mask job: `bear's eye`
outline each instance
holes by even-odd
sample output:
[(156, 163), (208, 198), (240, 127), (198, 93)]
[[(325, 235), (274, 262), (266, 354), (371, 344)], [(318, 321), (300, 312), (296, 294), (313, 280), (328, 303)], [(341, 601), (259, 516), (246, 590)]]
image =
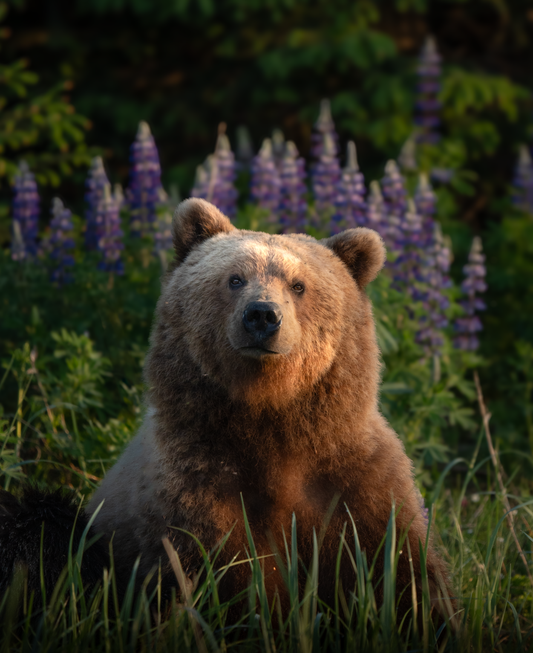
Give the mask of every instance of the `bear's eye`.
[(244, 282), (241, 278), (236, 275), (231, 276), (229, 282), (230, 287), (236, 288), (242, 286)]
[(304, 291), (304, 286), (302, 283), (298, 282), (292, 286), (292, 288), (295, 292), (300, 293)]

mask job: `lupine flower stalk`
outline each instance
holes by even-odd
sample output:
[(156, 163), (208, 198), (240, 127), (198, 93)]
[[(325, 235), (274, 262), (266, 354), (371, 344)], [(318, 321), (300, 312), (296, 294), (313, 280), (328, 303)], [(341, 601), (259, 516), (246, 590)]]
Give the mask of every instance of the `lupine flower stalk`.
[(86, 182), (86, 188), (85, 199), (87, 204), (87, 208), (85, 212), (86, 219), (85, 242), (87, 249), (94, 250), (98, 248), (98, 241), (103, 232), (103, 216), (100, 207), (104, 198), (104, 187), (109, 184), (109, 181), (104, 168), (102, 157), (95, 157), (92, 162)]
[(330, 101), (324, 98), (321, 102), (319, 116), (314, 126), (313, 132), (311, 136), (311, 154), (314, 159), (319, 160), (323, 154), (325, 142), (324, 136), (329, 135), (332, 141), (334, 150), (333, 155), (338, 155), (338, 139), (331, 113)]
[(124, 247), (122, 240), (123, 233), (120, 227), (119, 205), (112, 195), (110, 183), (104, 187), (104, 197), (98, 208), (99, 217), (102, 225), (101, 234), (98, 240), (97, 247), (103, 256), (98, 266), (100, 270), (112, 273), (123, 274), (123, 263), (120, 257), (121, 251)]
[[(449, 299), (442, 291), (451, 284), (448, 277), (451, 255), (449, 249), (445, 244), (439, 224), (435, 223), (431, 246), (426, 249), (426, 255), (423, 262), (423, 277), (425, 286), (421, 300), (426, 311), (426, 315), (421, 321), (421, 327), (417, 334), (416, 339), (423, 347), (426, 355), (432, 357), (441, 355), (441, 349), (444, 341), (442, 330), (448, 325), (448, 320), (444, 312), (449, 306)], [(435, 375), (440, 378), (440, 372)], [(437, 363), (434, 370), (438, 370)]]
[(195, 178), (194, 185), (191, 191), (191, 196), (204, 199), (207, 199), (209, 182), (209, 174), (206, 169), (205, 165), (198, 165), (196, 169), (196, 173)]
[(438, 99), (438, 95), (440, 88), (441, 66), (441, 58), (437, 50), (435, 38), (429, 35), (425, 42), (420, 55), (418, 69), (417, 101), (415, 107), (415, 124), (419, 127), (418, 140), (421, 143), (436, 144), (440, 138), (437, 130), (440, 124), (439, 113), (441, 105)]
[(416, 153), (416, 139), (413, 133), (405, 142), (402, 147), (398, 158), (398, 162), (402, 170), (406, 172), (417, 170)]
[(161, 170), (158, 152), (154, 139), (147, 122), (141, 121), (138, 128), (137, 136), (131, 147), (130, 154), (130, 185), (126, 192), (126, 196), (131, 212), (131, 226), (132, 234), (138, 236), (144, 236), (152, 233), (156, 217), (156, 212), (161, 184)]
[(333, 218), (333, 227), (332, 232), (336, 233), (341, 230), (361, 226), (367, 226), (367, 205), (365, 201), (366, 187), (365, 189), (364, 177), (359, 168), (355, 143), (350, 141), (347, 147), (347, 159), (346, 166), (343, 168), (340, 181), (338, 185), (337, 199), (336, 200), (337, 210)]
[(513, 183), (513, 202), (516, 207), (532, 215), (533, 215), (533, 163), (528, 146), (522, 145), (520, 148), (518, 161), (515, 169), (515, 173)]
[(237, 145), (236, 152), (239, 163), (242, 168), (248, 169), (254, 156), (254, 151), (250, 133), (247, 127), (242, 125), (237, 128)]
[(323, 145), (319, 160), (313, 168), (312, 177), (312, 183), (315, 200), (315, 208), (320, 213), (324, 213), (333, 212), (338, 193), (338, 187), (341, 174), (340, 167), (333, 138), (331, 134), (327, 132), (323, 136)]
[(435, 222), (433, 217), (436, 211), (436, 196), (430, 184), (429, 179), (426, 173), (420, 173), (419, 181), (414, 198), (415, 204), (418, 212), (422, 218), (422, 246), (427, 247), (431, 246), (435, 230)]
[(274, 129), (272, 133), (272, 143), (273, 155), (276, 166), (279, 170), (281, 167), (283, 159), (285, 152), (285, 137), (283, 133), (280, 129)]
[(52, 217), (50, 224), (50, 234), (42, 246), (42, 251), (47, 254), (53, 263), (53, 268), (51, 272), (51, 280), (57, 282), (60, 286), (73, 280), (69, 270), (74, 264), (73, 251), (75, 247), (74, 234), (74, 228), (71, 211), (65, 207), (62, 201), (57, 197), (53, 199), (51, 211)]
[(274, 159), (271, 139), (265, 139), (257, 156), (254, 157), (251, 167), (251, 183), (250, 190), (252, 199), (256, 202), (259, 207), (268, 211), (272, 221), (276, 219), (280, 204), (281, 192), (281, 180)]
[(40, 212), (39, 207), (39, 198), (36, 181), (26, 162), (22, 161), (19, 166), (18, 174), (15, 176), (13, 206), (13, 243), (11, 251), (11, 259), (20, 261), (37, 254), (37, 244), (38, 222)]
[(366, 226), (378, 232), (386, 242), (387, 230), (388, 232), (387, 217), (385, 203), (379, 182), (375, 180), (370, 183), (369, 190), (370, 190), (367, 201), (368, 208), (367, 206)]
[(158, 204), (159, 206), (155, 225), (154, 238), (154, 253), (159, 257), (163, 271), (167, 268), (168, 263), (167, 258), (167, 251), (172, 249), (173, 245), (172, 236), (172, 208), (168, 195), (161, 186), (158, 195)]
[(421, 268), (422, 260), (422, 252), (420, 247), (422, 236), (422, 218), (418, 213), (413, 200), (409, 198), (404, 218), (401, 224), (400, 237), (397, 241), (401, 249), (400, 253), (394, 262), (394, 277), (395, 285), (402, 288), (415, 299), (420, 299), (420, 284), (423, 280)]
[(299, 155), (296, 145), (291, 141), (287, 141), (285, 149), (285, 153), (282, 161), (280, 173), (281, 183), (280, 222), (285, 233), (292, 233), (302, 231), (306, 223), (307, 203), (305, 199), (306, 187), (304, 180), (305, 178), (305, 162)]
[(225, 133), (225, 126), (223, 123), (219, 128), (219, 133), (214, 154), (208, 157), (207, 165), (209, 178), (207, 188), (207, 195), (206, 199), (211, 202), (216, 206), (226, 215), (231, 218), (235, 217), (237, 208), (237, 198), (238, 194), (235, 188), (234, 183), (236, 175), (234, 154), (231, 150), (229, 139)]
[(485, 262), (485, 257), (482, 250), (482, 243), (480, 238), (476, 236), (473, 240), (467, 264), (463, 269), (465, 276), (461, 288), (466, 297), (463, 301), (459, 302), (465, 312), (466, 316), (457, 319), (455, 323), (455, 329), (458, 335), (454, 340), (454, 346), (459, 349), (474, 351), (478, 349), (479, 345), (478, 332), (482, 330), (482, 323), (476, 312), (485, 310), (486, 306), (479, 294), (485, 292), (487, 288), (485, 280), (486, 273)]
[(404, 180), (395, 161), (390, 159), (385, 166), (385, 174), (382, 179), (381, 184), (385, 205), (387, 220), (387, 227), (384, 234), (384, 238), (387, 245), (392, 249), (401, 249), (402, 245), (402, 225), (403, 217), (407, 208), (407, 193), (405, 187)]

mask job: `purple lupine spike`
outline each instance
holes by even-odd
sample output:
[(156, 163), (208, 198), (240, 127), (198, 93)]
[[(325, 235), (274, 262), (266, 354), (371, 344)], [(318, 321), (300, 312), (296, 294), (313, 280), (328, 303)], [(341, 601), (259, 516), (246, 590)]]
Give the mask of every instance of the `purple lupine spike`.
[(476, 334), (482, 330), (481, 319), (476, 315), (477, 311), (486, 310), (485, 304), (478, 295), (486, 291), (487, 287), (485, 281), (486, 272), (485, 257), (482, 251), (482, 243), (480, 238), (476, 236), (473, 241), (468, 260), (468, 264), (464, 266), (463, 270), (465, 275), (461, 288), (467, 298), (459, 303), (465, 311), (466, 316), (457, 319), (455, 323), (455, 329), (458, 334), (454, 341), (454, 346), (459, 349), (474, 351), (479, 347), (479, 340)]
[(319, 161), (323, 153), (325, 142), (324, 137), (326, 134), (330, 136), (332, 140), (334, 150), (333, 155), (337, 156), (339, 151), (338, 144), (338, 136), (335, 130), (335, 126), (332, 117), (330, 103), (329, 99), (322, 99), (320, 106), (320, 111), (311, 136), (311, 156), (315, 159)]
[(398, 158), (398, 162), (402, 170), (406, 172), (411, 172), (417, 170), (416, 153), (416, 139), (414, 134), (411, 134), (402, 147)]
[(421, 267), (422, 263), (422, 252), (420, 247), (422, 236), (422, 219), (416, 209), (414, 201), (410, 198), (407, 205), (407, 209), (401, 224), (401, 236), (399, 242), (401, 246), (401, 250), (399, 255), (394, 262), (394, 277), (395, 285), (400, 286), (406, 290), (414, 299), (419, 299), (418, 285), (423, 279)]
[(154, 253), (159, 257), (163, 271), (166, 270), (168, 263), (167, 256), (167, 252), (172, 249), (173, 245), (172, 230), (172, 211), (173, 205), (168, 195), (161, 186), (158, 193), (158, 210), (154, 233)]
[(398, 250), (402, 248), (402, 221), (407, 208), (407, 193), (405, 187), (404, 180), (395, 161), (390, 159), (385, 166), (385, 173), (381, 183), (385, 204), (387, 228), (383, 236), (386, 243), (390, 248)]
[(322, 152), (318, 161), (313, 169), (312, 176), (312, 183), (315, 200), (315, 207), (318, 212), (322, 214), (330, 214), (334, 211), (334, 207), (337, 199), (338, 191), (338, 187), (341, 175), (340, 167), (332, 135), (327, 132), (323, 134), (323, 143)]
[(280, 172), (281, 184), (280, 221), (282, 228), (285, 233), (303, 232), (306, 223), (307, 203), (305, 199), (306, 187), (304, 180), (305, 178), (305, 162), (299, 155), (296, 145), (291, 141), (287, 141)]
[(220, 127), (214, 154), (208, 157), (209, 177), (207, 199), (220, 209), (224, 214), (231, 218), (235, 217), (237, 209), (237, 201), (238, 193), (234, 185), (236, 175), (235, 168), (235, 161), (228, 137), (225, 133), (225, 125), (222, 123)]
[(102, 234), (103, 223), (102, 222), (102, 216), (99, 207), (103, 201), (104, 195), (104, 188), (109, 182), (101, 157), (95, 157), (92, 162), (86, 182), (86, 188), (85, 199), (87, 204), (87, 208), (85, 212), (86, 220), (85, 241), (87, 249), (92, 250), (97, 249), (98, 241)]
[(265, 139), (257, 156), (254, 157), (251, 167), (251, 184), (250, 188), (251, 196), (260, 208), (268, 210), (271, 222), (277, 220), (277, 214), (280, 206), (281, 190), (281, 179), (274, 160), (272, 144), (271, 139)]
[(513, 182), (513, 204), (521, 210), (533, 215), (533, 162), (528, 146), (522, 145), (519, 151), (519, 156), (515, 171)]
[(378, 180), (371, 181), (369, 186), (370, 192), (368, 198), (367, 219), (366, 226), (376, 231), (385, 239), (387, 232), (387, 219), (385, 203)]
[(75, 247), (74, 234), (74, 228), (71, 211), (65, 207), (62, 201), (56, 197), (52, 203), (52, 219), (50, 223), (51, 233), (47, 241), (47, 248), (49, 252), (50, 259), (54, 262), (54, 267), (51, 274), (51, 280), (56, 282), (60, 285), (70, 282), (73, 278), (68, 269), (74, 266), (73, 251)]
[(161, 170), (158, 152), (154, 139), (149, 126), (145, 121), (140, 121), (137, 134), (130, 151), (130, 184), (126, 192), (126, 197), (131, 213), (131, 231), (133, 236), (144, 236), (152, 233), (156, 217), (159, 189), (161, 185)]
[(113, 198), (117, 204), (120, 210), (125, 204), (125, 198), (122, 185), (119, 183), (115, 183), (113, 189)]
[(439, 112), (441, 105), (438, 99), (438, 95), (440, 88), (441, 66), (441, 58), (438, 52), (434, 37), (428, 36), (421, 51), (417, 71), (419, 81), (417, 87), (417, 99), (415, 107), (415, 124), (419, 127), (418, 142), (434, 144), (438, 142), (440, 137), (437, 131), (440, 124)]
[(237, 144), (236, 151), (237, 159), (241, 167), (247, 169), (250, 167), (254, 154), (254, 150), (249, 130), (246, 126), (242, 125), (237, 128)]
[(333, 218), (333, 227), (332, 232), (336, 233), (342, 229), (353, 228), (359, 226), (367, 226), (367, 205), (365, 201), (366, 190), (363, 175), (360, 171), (357, 159), (357, 153), (355, 143), (351, 140), (347, 146), (347, 159), (346, 166), (343, 168), (340, 181), (338, 185), (338, 189), (336, 202), (337, 210)]
[(436, 211), (436, 196), (430, 184), (429, 179), (426, 173), (421, 173), (419, 177), (419, 181), (414, 198), (417, 211), (421, 215), (423, 223), (422, 226), (422, 247), (428, 247), (431, 245), (435, 230), (435, 222), (433, 217)]
[(104, 196), (98, 207), (98, 213), (101, 220), (102, 230), (97, 244), (97, 248), (102, 254), (102, 259), (97, 267), (101, 270), (112, 273), (123, 274), (123, 263), (120, 257), (121, 251), (124, 247), (122, 240), (123, 233), (120, 227), (119, 207), (111, 192), (111, 186), (109, 183), (104, 186)]
[(272, 133), (272, 143), (273, 155), (276, 166), (280, 171), (285, 151), (285, 137), (283, 133), (280, 129), (274, 129)]
[(449, 286), (448, 275), (451, 255), (450, 251), (445, 244), (439, 224), (434, 223), (434, 233), (431, 244), (425, 251), (422, 274), (425, 285), (420, 298), (426, 312), (420, 323), (421, 327), (416, 336), (417, 342), (423, 346), (426, 355), (430, 357), (440, 356), (444, 340), (441, 330), (447, 326), (448, 320), (444, 312), (449, 306), (449, 299), (442, 291)]
[(20, 161), (18, 172), (15, 178), (13, 205), (13, 245), (11, 251), (11, 259), (20, 261), (37, 254), (37, 244), (38, 222), (40, 213), (39, 206), (39, 195), (35, 178), (25, 161)]
[(209, 179), (209, 175), (204, 165), (197, 165), (194, 185), (191, 191), (191, 197), (195, 197), (205, 199), (207, 199)]

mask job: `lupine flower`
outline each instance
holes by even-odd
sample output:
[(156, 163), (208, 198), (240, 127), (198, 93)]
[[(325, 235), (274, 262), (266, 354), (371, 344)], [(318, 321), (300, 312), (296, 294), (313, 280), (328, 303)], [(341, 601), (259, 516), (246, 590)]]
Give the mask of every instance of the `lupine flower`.
[(258, 206), (268, 211), (272, 219), (276, 219), (280, 204), (281, 190), (281, 180), (274, 159), (271, 139), (265, 139), (257, 156), (254, 157), (251, 168), (251, 186), (250, 188), (251, 196)]
[(37, 243), (38, 221), (40, 212), (39, 207), (39, 198), (36, 181), (26, 162), (22, 161), (19, 166), (18, 173), (15, 178), (14, 188), (13, 211), (13, 243), (11, 251), (12, 260), (23, 260), (28, 257), (34, 257), (37, 252)]
[(475, 312), (485, 310), (486, 305), (477, 294), (485, 292), (487, 287), (485, 282), (486, 270), (484, 263), (485, 257), (482, 252), (482, 245), (480, 237), (474, 237), (469, 256), (468, 263), (463, 269), (465, 276), (461, 289), (467, 298), (459, 303), (466, 313), (466, 317), (458, 318), (455, 323), (455, 329), (458, 334), (454, 341), (454, 346), (459, 349), (475, 351), (479, 346), (479, 340), (476, 334), (482, 330), (482, 324)]
[(51, 232), (46, 244), (46, 248), (52, 261), (54, 262), (54, 268), (51, 274), (51, 280), (59, 283), (59, 285), (70, 282), (72, 277), (68, 269), (74, 265), (74, 258), (72, 254), (75, 246), (73, 235), (74, 226), (72, 220), (72, 214), (70, 210), (64, 206), (62, 201), (57, 197), (53, 199), (52, 208), (52, 219), (50, 223)]
[(204, 199), (207, 199), (209, 182), (209, 174), (204, 165), (199, 165), (196, 169), (196, 173), (194, 185), (191, 191), (191, 196)]
[(224, 131), (226, 125), (222, 125), (218, 136), (214, 154), (209, 157), (207, 163), (209, 178), (207, 190), (207, 200), (211, 202), (216, 206), (226, 215), (232, 219), (236, 214), (238, 193), (234, 185), (236, 175), (234, 155), (231, 149), (229, 140)]
[(414, 198), (417, 211), (421, 215), (423, 223), (422, 226), (422, 247), (428, 247), (431, 245), (435, 230), (434, 227), (435, 223), (433, 217), (436, 210), (436, 196), (430, 184), (426, 173), (420, 173), (419, 181)]
[(173, 205), (171, 206), (169, 198), (163, 187), (160, 187), (158, 195), (158, 210), (154, 233), (154, 253), (159, 257), (163, 270), (166, 270), (168, 264), (167, 257), (167, 251), (172, 249), (173, 245), (172, 232), (172, 213)]
[(101, 157), (95, 157), (92, 162), (86, 182), (86, 188), (85, 199), (87, 204), (87, 208), (85, 213), (86, 221), (85, 241), (87, 249), (92, 250), (97, 249), (99, 239), (103, 232), (102, 214), (99, 208), (104, 198), (104, 188), (109, 182), (103, 165), (103, 161)]
[[(321, 102), (319, 116), (314, 126), (314, 130), (311, 136), (311, 154), (314, 159), (319, 160), (323, 154), (325, 142), (324, 136), (328, 134), (331, 138), (333, 146), (333, 156), (338, 155), (338, 139), (331, 113), (330, 101), (324, 98)], [(332, 145), (327, 146), (331, 148)]]
[(437, 97), (440, 89), (441, 65), (441, 58), (438, 53), (434, 37), (428, 35), (421, 52), (417, 71), (419, 79), (417, 90), (417, 101), (415, 107), (415, 123), (419, 128), (418, 141), (422, 143), (437, 143), (440, 137), (437, 131), (440, 124), (439, 113), (441, 105)]
[(519, 152), (519, 158), (515, 169), (515, 173), (513, 183), (514, 190), (513, 195), (513, 202), (516, 207), (524, 211), (533, 215), (533, 164), (530, 152), (528, 146), (522, 145)]
[(356, 147), (354, 141), (349, 141), (347, 148), (347, 162), (342, 171), (341, 177), (338, 187), (336, 202), (337, 210), (333, 218), (333, 234), (343, 229), (367, 225), (367, 206), (364, 198), (366, 192), (363, 174), (360, 172), (357, 157)]
[(125, 198), (122, 186), (120, 183), (115, 183), (113, 189), (113, 198), (117, 204), (120, 210), (124, 206), (125, 202)]
[(147, 122), (141, 121), (138, 128), (137, 136), (131, 147), (130, 154), (130, 185), (126, 192), (126, 196), (131, 212), (131, 229), (133, 235), (143, 236), (152, 232), (154, 223), (156, 219), (156, 209), (158, 201), (159, 188), (161, 187), (161, 169), (157, 148)]
[(313, 168), (312, 177), (312, 183), (315, 200), (315, 208), (320, 213), (333, 211), (337, 198), (338, 190), (338, 186), (341, 175), (340, 167), (332, 135), (327, 132), (323, 134), (323, 145), (319, 160)]
[(390, 159), (385, 166), (385, 175), (382, 179), (381, 185), (385, 204), (387, 228), (383, 236), (387, 245), (392, 249), (400, 249), (402, 246), (402, 222), (407, 206), (407, 194), (404, 183), (404, 179), (401, 174), (395, 161)]
[(426, 255), (423, 262), (423, 277), (425, 284), (421, 299), (426, 312), (420, 323), (421, 327), (417, 334), (416, 339), (423, 347), (427, 356), (440, 356), (442, 346), (444, 341), (441, 330), (449, 324), (444, 312), (449, 306), (448, 298), (442, 291), (450, 285), (448, 274), (450, 264), (451, 254), (445, 244), (439, 224), (435, 223), (431, 246), (425, 250)]
[(104, 186), (104, 196), (98, 207), (99, 218), (101, 219), (102, 230), (98, 240), (97, 247), (102, 254), (102, 259), (98, 266), (100, 270), (112, 273), (123, 274), (123, 263), (120, 258), (120, 252), (124, 247), (122, 240), (123, 233), (120, 227), (120, 223), (119, 208), (118, 204), (111, 194), (111, 187), (109, 183)]
[(237, 143), (236, 152), (238, 161), (243, 168), (248, 168), (254, 156), (254, 151), (249, 129), (245, 126), (242, 125), (237, 128)]
[(406, 212), (401, 223), (400, 238), (396, 241), (401, 249), (400, 253), (394, 262), (394, 277), (395, 285), (403, 288), (415, 299), (420, 299), (419, 289), (419, 285), (423, 280), (421, 267), (422, 263), (422, 251), (420, 247), (422, 238), (422, 219), (416, 210), (416, 207), (413, 200), (409, 198)]
[(302, 231), (306, 223), (307, 203), (305, 199), (306, 187), (304, 180), (305, 178), (305, 162), (299, 155), (296, 145), (292, 141), (288, 141), (286, 145), (280, 173), (281, 183), (280, 222), (284, 232), (291, 233)]
[(413, 133), (405, 142), (401, 149), (400, 153), (398, 157), (398, 162), (402, 170), (407, 172), (417, 170), (416, 153), (416, 139)]
[(279, 170), (281, 167), (283, 159), (285, 152), (285, 138), (283, 132), (279, 129), (274, 129), (272, 133), (272, 143), (273, 155), (276, 166)]
[(366, 220), (366, 226), (378, 232), (385, 241), (387, 233), (387, 219), (385, 203), (378, 180), (375, 180), (370, 183), (370, 191), (367, 202), (368, 204)]

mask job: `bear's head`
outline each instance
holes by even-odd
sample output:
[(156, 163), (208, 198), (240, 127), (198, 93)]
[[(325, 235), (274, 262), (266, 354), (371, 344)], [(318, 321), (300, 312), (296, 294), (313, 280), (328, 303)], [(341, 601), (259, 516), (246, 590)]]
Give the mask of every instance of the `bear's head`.
[(165, 350), (160, 360), (169, 360), (165, 375), (183, 369), (174, 356), (193, 362), (198, 374), (211, 380), (226, 390), (230, 399), (257, 405), (264, 404), (281, 407), (323, 377), (339, 357), (355, 358), (350, 365), (373, 366), (377, 375), (378, 359), (371, 308), (363, 288), (377, 275), (385, 261), (385, 249), (377, 232), (363, 228), (351, 229), (320, 242), (307, 235), (274, 235), (236, 229), (218, 209), (204, 200), (190, 199), (178, 205), (173, 222), (173, 236), (176, 260), (166, 279), (158, 309), (158, 324), (153, 337), (153, 345)]

